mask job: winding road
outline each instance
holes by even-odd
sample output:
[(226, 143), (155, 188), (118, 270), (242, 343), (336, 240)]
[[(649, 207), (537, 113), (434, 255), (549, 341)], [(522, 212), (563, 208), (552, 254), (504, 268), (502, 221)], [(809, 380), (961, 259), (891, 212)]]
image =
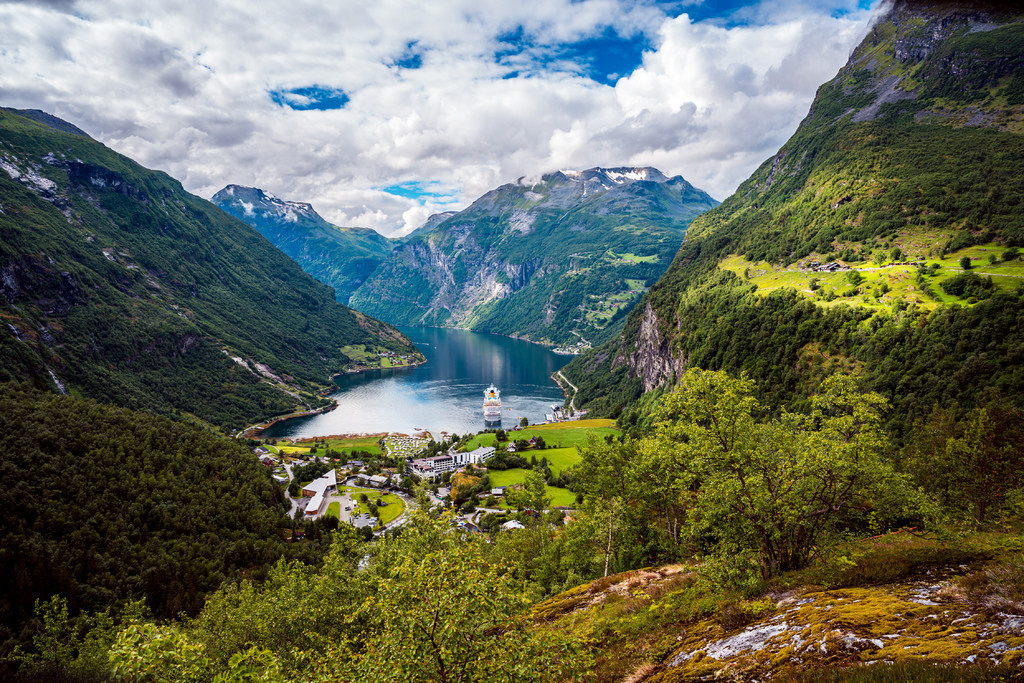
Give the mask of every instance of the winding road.
[(574, 413), (578, 412), (574, 404), (575, 398), (578, 391), (577, 387), (570, 382), (564, 375), (560, 369), (555, 373), (573, 389), (573, 395), (570, 401), (570, 407)]

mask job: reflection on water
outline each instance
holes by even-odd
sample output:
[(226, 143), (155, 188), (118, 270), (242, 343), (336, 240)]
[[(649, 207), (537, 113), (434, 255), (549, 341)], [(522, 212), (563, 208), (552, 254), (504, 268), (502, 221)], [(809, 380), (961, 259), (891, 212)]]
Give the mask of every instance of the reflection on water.
[(484, 428), (482, 406), (484, 389), (493, 382), (501, 392), (505, 427), (514, 426), (523, 415), (532, 423), (541, 422), (553, 403), (562, 403), (562, 392), (549, 376), (570, 359), (554, 354), (543, 346), (499, 336), (458, 330), (427, 328), (400, 328), (424, 353), (428, 363), (416, 368), (396, 370), (380, 370), (338, 377), (339, 390), (332, 396), (338, 401), (339, 407), (330, 413), (279, 423), (266, 432), (266, 436), (318, 436), (349, 433), (408, 432), (424, 428), (437, 435), (442, 431), (460, 433), (475, 432)]

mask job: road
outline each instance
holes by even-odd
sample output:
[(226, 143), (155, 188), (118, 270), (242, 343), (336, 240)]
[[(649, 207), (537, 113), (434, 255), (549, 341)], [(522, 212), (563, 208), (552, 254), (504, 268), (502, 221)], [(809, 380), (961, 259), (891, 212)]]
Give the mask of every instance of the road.
[(569, 385), (573, 390), (573, 395), (570, 401), (570, 407), (574, 414), (577, 410), (574, 404), (575, 397), (578, 392), (577, 387), (570, 382), (564, 375), (560, 369), (556, 374)]
[(288, 476), (288, 482), (285, 483), (285, 494), (290, 502), (291, 506), (289, 512), (289, 517), (294, 518), (295, 511), (297, 510), (298, 506), (297, 500), (291, 497), (288, 492), (288, 487), (294, 478), (292, 471), (292, 463), (285, 463), (284, 466)]

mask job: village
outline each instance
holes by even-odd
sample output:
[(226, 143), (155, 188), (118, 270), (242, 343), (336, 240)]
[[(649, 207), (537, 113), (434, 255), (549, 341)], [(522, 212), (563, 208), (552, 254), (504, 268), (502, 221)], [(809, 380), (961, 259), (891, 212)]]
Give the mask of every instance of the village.
[[(369, 538), (405, 524), (409, 511), (421, 505), (423, 497), (417, 500), (416, 487), (422, 487), (430, 507), (457, 508), (458, 525), (469, 532), (525, 529), (524, 521), (547, 512), (570, 514), (576, 503), (576, 495), (563, 487), (545, 485), (550, 504), (547, 510), (532, 510), (509, 504), (508, 492), (521, 490), (527, 472), (532, 468), (545, 469), (549, 477), (558, 477), (579, 460), (576, 446), (584, 441), (587, 433), (618, 433), (607, 419), (515, 427), (508, 430), (494, 429), (436, 442), (425, 433), (414, 436), (393, 434), (342, 438), (269, 439), (254, 448), (254, 453), (277, 481), (288, 489), (291, 515), (297, 521), (335, 525), (348, 523)], [(497, 463), (500, 469), (488, 467), (488, 463)]]

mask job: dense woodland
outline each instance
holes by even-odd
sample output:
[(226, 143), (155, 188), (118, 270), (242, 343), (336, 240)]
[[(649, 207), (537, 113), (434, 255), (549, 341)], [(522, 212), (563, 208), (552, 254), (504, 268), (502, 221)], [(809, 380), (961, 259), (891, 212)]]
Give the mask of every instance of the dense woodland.
[(184, 423), (85, 400), (36, 391), (25, 385), (4, 384), (0, 393), (0, 468), (4, 485), (0, 498), (0, 579), (6, 587), (0, 605), (0, 630), (5, 655), (16, 641), (32, 636), (34, 603), (59, 594), (73, 613), (126, 609), (129, 602), (142, 600), (147, 612), (163, 618), (199, 612), (206, 596), (228, 579), (263, 577), (272, 563), (283, 557), (317, 561), (322, 551), (318, 541), (290, 544), (284, 538), (292, 529), (283, 492), (245, 445)]

